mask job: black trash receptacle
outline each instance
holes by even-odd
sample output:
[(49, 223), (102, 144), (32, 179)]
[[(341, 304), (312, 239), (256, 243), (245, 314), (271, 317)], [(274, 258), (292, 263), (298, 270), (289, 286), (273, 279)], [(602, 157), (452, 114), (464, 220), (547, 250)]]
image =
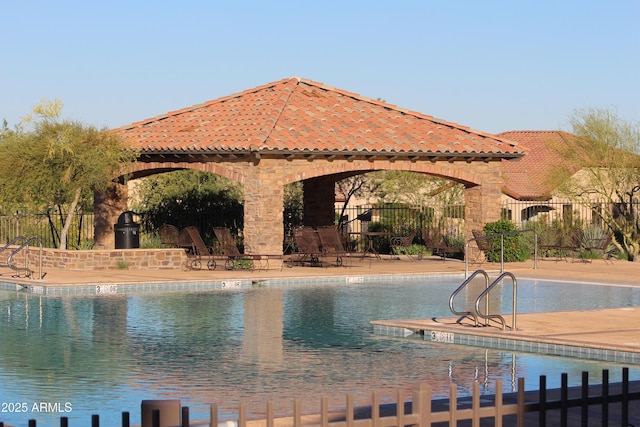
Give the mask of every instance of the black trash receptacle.
[(131, 211), (126, 211), (119, 216), (118, 221), (114, 226), (115, 236), (115, 249), (128, 249), (139, 248), (139, 235), (140, 225), (133, 220), (134, 213)]

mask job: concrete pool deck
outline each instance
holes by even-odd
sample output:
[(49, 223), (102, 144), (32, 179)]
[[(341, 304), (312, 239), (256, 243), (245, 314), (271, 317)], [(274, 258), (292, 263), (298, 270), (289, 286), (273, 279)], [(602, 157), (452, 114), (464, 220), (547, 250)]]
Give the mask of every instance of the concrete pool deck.
[[(459, 322), (454, 317), (427, 319), (381, 320), (373, 323), (380, 334), (380, 327), (392, 328), (384, 335), (401, 336), (412, 330), (433, 341), (448, 342), (462, 338), (465, 344), (487, 347), (506, 339), (512, 345), (518, 344), (516, 350), (552, 353), (585, 357), (583, 353), (575, 354), (575, 349), (600, 360), (610, 360), (622, 357), (621, 362), (640, 364), (640, 307), (615, 309), (519, 314), (517, 318), (517, 330), (504, 330), (496, 326), (473, 327), (471, 321)], [(460, 275), (462, 284), (466, 265), (463, 261), (449, 259), (445, 262), (435, 256), (415, 261), (384, 256), (380, 259), (352, 257), (347, 260), (345, 267), (320, 267), (298, 266), (290, 268), (248, 271), (206, 270), (192, 271), (170, 270), (117, 270), (81, 271), (47, 270), (44, 279), (38, 280), (12, 278), (9, 269), (0, 269), (0, 281), (29, 286), (49, 287), (114, 284), (201, 282), (249, 280), (253, 282), (283, 279), (319, 279), (336, 277), (407, 277), (425, 275)], [(517, 279), (531, 279), (563, 281), (575, 281), (613, 285), (640, 286), (640, 262), (615, 261), (611, 264), (598, 259), (590, 263), (548, 260), (539, 260), (536, 270), (532, 261), (505, 264), (505, 270), (514, 274)], [(486, 263), (469, 267), (470, 273), (481, 268), (494, 277), (500, 272), (500, 264)], [(530, 349), (531, 343), (553, 346), (551, 350)], [(511, 325), (510, 316), (505, 316), (507, 325)]]

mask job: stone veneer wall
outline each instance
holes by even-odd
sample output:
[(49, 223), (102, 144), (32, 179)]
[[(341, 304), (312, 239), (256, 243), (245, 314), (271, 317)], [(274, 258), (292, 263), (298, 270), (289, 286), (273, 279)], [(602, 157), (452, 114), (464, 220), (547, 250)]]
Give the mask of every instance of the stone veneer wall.
[[(76, 270), (117, 270), (126, 268), (140, 270), (159, 270), (163, 269), (172, 270), (181, 269), (184, 262), (187, 258), (184, 250), (179, 248), (155, 249), (129, 249), (107, 250), (63, 250), (43, 248), (43, 269)], [(38, 269), (39, 248), (30, 248), (29, 255), (30, 269)], [(24, 266), (24, 258), (16, 257), (14, 261), (17, 266)]]

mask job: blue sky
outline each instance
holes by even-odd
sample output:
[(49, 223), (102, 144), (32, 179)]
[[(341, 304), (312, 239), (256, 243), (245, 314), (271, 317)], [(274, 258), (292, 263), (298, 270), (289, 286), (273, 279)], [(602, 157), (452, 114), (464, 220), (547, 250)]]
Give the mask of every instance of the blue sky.
[(117, 127), (292, 76), (299, 76), (487, 132), (496, 133), (511, 130), (568, 129), (567, 118), (577, 109), (592, 107), (612, 109), (625, 120), (640, 122), (640, 0), (598, 1), (594, 0), (428, 1), (268, 1), (119, 1), (21, 1), (4, 2), (1, 9), (0, 46), (3, 60), (0, 69), (0, 118), (14, 125), (42, 99), (60, 99), (65, 105), (63, 116), (100, 127)]

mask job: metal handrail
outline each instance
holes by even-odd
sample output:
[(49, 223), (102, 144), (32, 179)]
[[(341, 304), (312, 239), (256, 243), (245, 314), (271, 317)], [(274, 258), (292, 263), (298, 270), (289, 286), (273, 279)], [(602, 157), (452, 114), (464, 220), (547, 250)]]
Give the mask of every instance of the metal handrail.
[[(10, 246), (15, 245), (16, 245), (18, 241), (22, 240), (26, 242), (28, 239), (24, 236), (20, 235), (15, 237), (10, 241), (1, 247), (0, 248), (0, 254), (6, 250), (9, 249)], [(1, 267), (10, 267), (8, 263), (4, 263), (6, 264), (0, 264)]]
[(477, 270), (460, 285), (451, 295), (449, 301), (449, 306), (450, 310), (454, 315), (463, 316), (472, 316), (474, 320), (475, 326), (478, 326), (478, 315), (474, 312), (469, 311), (459, 312), (454, 308), (454, 300), (457, 295), (470, 283), (473, 278), (480, 274), (484, 275), (485, 279), (485, 291), (489, 286), (489, 277), (487, 273), (483, 270)]
[[(489, 314), (489, 300), (488, 295), (491, 290), (507, 276), (512, 279), (513, 287), (513, 291), (512, 324), (511, 329), (516, 331), (517, 303), (517, 280), (514, 274), (508, 272), (504, 272), (493, 281), (478, 297), (476, 300), (475, 307), (477, 315), (485, 320), (485, 325), (488, 325), (489, 320), (494, 319), (499, 319), (502, 324), (502, 329), (505, 330), (506, 324), (504, 317), (499, 314)], [(480, 313), (480, 301), (487, 296), (485, 303), (486, 307), (485, 313)]]
[(504, 267), (504, 236), (518, 234), (526, 232), (534, 232), (534, 269), (537, 269), (538, 265), (538, 235), (535, 229), (524, 229), (522, 230), (518, 230), (507, 232), (483, 236), (479, 238), (472, 238), (468, 239), (465, 243), (465, 277), (469, 276), (468, 275), (469, 269), (469, 246), (471, 242), (476, 241), (482, 239), (492, 239), (497, 237), (501, 237), (501, 268), (500, 272), (503, 273), (505, 272)]
[[(6, 265), (13, 270), (18, 272), (22, 271), (26, 271), (26, 277), (32, 277), (33, 271), (29, 267), (29, 248), (31, 243), (37, 241), (39, 245), (39, 264), (38, 279), (43, 279), (42, 269), (43, 251), (43, 247), (42, 243), (40, 239), (36, 237), (32, 237), (27, 240), (21, 244), (18, 248), (14, 249), (8, 257)], [(25, 251), (25, 267), (18, 267), (12, 264), (12, 257), (24, 249)]]

